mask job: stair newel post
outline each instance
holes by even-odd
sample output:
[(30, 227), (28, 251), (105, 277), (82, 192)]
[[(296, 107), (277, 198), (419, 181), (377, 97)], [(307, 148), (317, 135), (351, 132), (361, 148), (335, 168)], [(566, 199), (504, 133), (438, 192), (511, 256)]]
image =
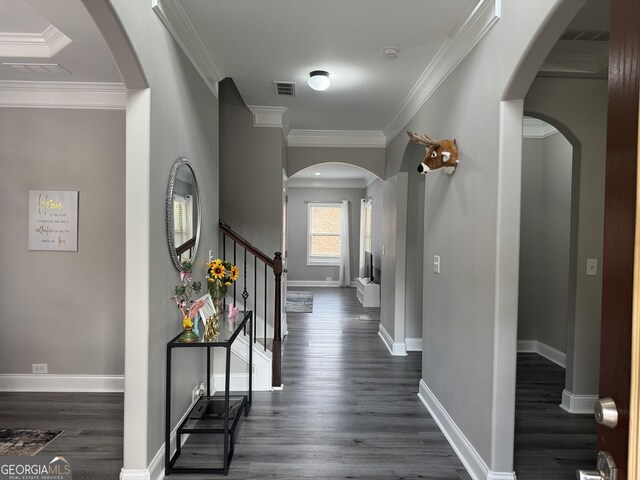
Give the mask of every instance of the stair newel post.
[(281, 298), (282, 292), (281, 287), (283, 269), (282, 256), (282, 252), (275, 252), (273, 271), (275, 278), (274, 318), (274, 333), (272, 353), (272, 385), (280, 388), (281, 384)]

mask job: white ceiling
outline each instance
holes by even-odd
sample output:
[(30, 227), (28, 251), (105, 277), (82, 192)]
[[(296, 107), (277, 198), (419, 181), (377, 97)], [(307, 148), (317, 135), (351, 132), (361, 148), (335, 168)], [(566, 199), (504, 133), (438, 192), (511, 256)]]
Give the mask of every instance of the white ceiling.
[[(382, 131), (389, 125), (416, 83), (447, 38), (470, 14), (479, 0), (325, 0), (319, 1), (301, 0), (169, 0), (183, 9), (195, 32), (225, 76), (232, 77), (247, 105), (285, 106), (291, 129)], [(310, 71), (319, 69), (330, 72), (332, 84), (326, 92), (314, 92), (306, 83)], [(273, 81), (296, 81), (297, 96), (293, 97), (276, 96)], [(394, 60), (383, 60), (378, 51), (385, 46), (399, 47), (400, 57)]]
[[(100, 32), (88, 13), (81, 0), (0, 0), (0, 71), (0, 81), (73, 82), (109, 82), (122, 83), (121, 77), (109, 49)], [(48, 38), (54, 43), (60, 40), (49, 33), (57, 30), (71, 41), (61, 44), (62, 49), (58, 51), (54, 48), (53, 55), (36, 55), (31, 47), (38, 42), (38, 35), (44, 35), (44, 42)], [(21, 72), (6, 65), (7, 63), (18, 64), (59, 64), (62, 68), (55, 72)], [(26, 44), (21, 49), (21, 43)]]

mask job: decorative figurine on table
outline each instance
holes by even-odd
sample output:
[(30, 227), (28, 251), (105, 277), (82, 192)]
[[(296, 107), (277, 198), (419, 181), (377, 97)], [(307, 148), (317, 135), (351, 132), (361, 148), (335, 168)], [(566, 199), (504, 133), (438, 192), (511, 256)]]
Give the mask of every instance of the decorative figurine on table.
[(216, 313), (220, 314), (224, 312), (223, 301), (227, 292), (227, 287), (231, 286), (238, 278), (239, 272), (238, 267), (228, 262), (220, 259), (216, 259), (207, 263), (207, 279), (208, 289), (213, 301), (214, 306)]
[(216, 340), (219, 333), (219, 327), (218, 329), (219, 323), (218, 316), (219, 315), (215, 314), (210, 316), (207, 320), (205, 324), (204, 337), (205, 342), (212, 342)]
[(174, 300), (182, 315), (182, 324), (183, 332), (177, 341), (184, 342), (193, 342), (198, 340), (198, 336), (193, 330), (198, 310), (201, 305), (194, 309), (198, 302), (190, 306), (192, 302), (191, 298), (194, 293), (199, 293), (202, 287), (201, 282), (192, 280), (191, 275), (191, 262), (182, 262), (186, 270), (180, 273), (181, 284), (176, 286), (174, 290), (174, 295), (170, 298)]
[(229, 309), (228, 318), (234, 318), (239, 312), (239, 307), (234, 306), (233, 302), (229, 305)]

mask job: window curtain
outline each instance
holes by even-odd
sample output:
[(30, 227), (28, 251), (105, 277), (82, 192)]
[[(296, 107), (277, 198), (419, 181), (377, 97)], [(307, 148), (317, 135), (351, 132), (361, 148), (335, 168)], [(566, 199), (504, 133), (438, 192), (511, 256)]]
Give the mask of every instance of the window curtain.
[(345, 287), (350, 286), (351, 281), (350, 264), (350, 252), (349, 245), (350, 241), (349, 222), (349, 201), (343, 200), (341, 207), (341, 238), (340, 263), (339, 276), (340, 286)]
[(364, 277), (365, 259), (365, 249), (366, 221), (366, 213), (367, 199), (361, 199), (360, 206), (360, 223), (359, 262), (359, 266), (358, 277)]

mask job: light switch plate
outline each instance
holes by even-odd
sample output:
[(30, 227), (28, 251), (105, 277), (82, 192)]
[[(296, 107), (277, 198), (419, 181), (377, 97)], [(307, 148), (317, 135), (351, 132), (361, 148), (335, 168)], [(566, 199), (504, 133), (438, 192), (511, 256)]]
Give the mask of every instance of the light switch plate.
[(433, 269), (434, 273), (439, 274), (440, 274), (440, 256), (436, 255), (434, 255), (433, 260)]
[(595, 276), (597, 275), (598, 267), (598, 260), (596, 259), (587, 259), (586, 266), (586, 275), (589, 276)]

